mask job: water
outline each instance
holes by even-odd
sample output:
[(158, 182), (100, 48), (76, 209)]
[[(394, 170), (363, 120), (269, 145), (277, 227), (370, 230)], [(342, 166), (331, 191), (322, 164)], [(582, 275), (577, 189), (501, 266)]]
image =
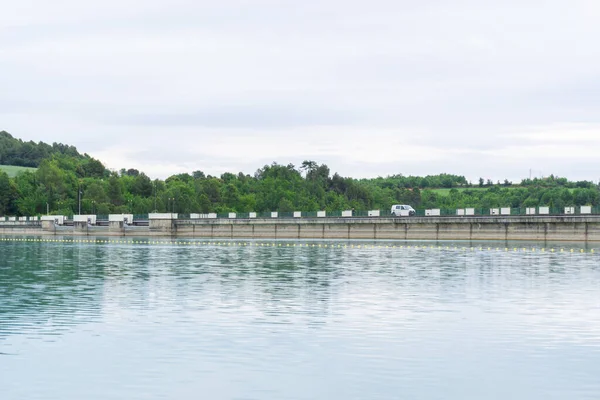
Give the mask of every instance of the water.
[(497, 243), (457, 244), (458, 248), (405, 247), (408, 243), (376, 242), (397, 248), (371, 247), (372, 242), (309, 242), (316, 247), (297, 247), (307, 242), (226, 242), (189, 245), (35, 242), (0, 242), (0, 386), (2, 399), (487, 399), (600, 399), (600, 254), (573, 252), (546, 252), (512, 251), (512, 244)]

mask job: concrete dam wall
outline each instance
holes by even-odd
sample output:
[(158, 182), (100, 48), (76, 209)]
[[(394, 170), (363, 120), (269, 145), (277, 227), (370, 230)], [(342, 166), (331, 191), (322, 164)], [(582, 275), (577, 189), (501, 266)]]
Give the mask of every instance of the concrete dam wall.
[(370, 218), (366, 217), (348, 218), (258, 219), (181, 219), (169, 218), (148, 220), (148, 226), (129, 226), (121, 222), (111, 221), (108, 226), (98, 226), (84, 222), (77, 222), (70, 226), (59, 225), (50, 220), (30, 225), (0, 225), (0, 234), (9, 235), (63, 235), (86, 236), (151, 236), (158, 237), (254, 239), (342, 239), (397, 240), (501, 240), (568, 241), (600, 242), (600, 216), (461, 216), (450, 217)]
[(560, 216), (562, 217), (423, 217), (401, 218), (327, 218), (295, 220), (279, 220), (275, 221), (267, 219), (251, 220), (178, 220), (173, 223), (174, 235), (182, 237), (280, 239), (348, 239), (429, 240), (524, 240), (547, 241), (600, 241), (600, 217)]

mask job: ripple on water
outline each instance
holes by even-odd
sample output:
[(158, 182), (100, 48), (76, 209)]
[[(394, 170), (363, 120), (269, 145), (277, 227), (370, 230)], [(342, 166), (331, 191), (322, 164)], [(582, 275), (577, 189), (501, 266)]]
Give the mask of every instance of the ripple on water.
[(596, 372), (600, 361), (600, 271), (598, 254), (493, 251), (513, 244), (483, 243), (475, 245), (444, 243), (448, 248), (389, 243), (373, 248), (370, 242), (338, 242), (319, 247), (289, 246), (278, 246), (203, 245), (195, 246), (74, 243), (0, 242), (0, 374), (3, 380), (3, 399), (89, 399), (154, 398), (367, 399), (409, 398), (414, 399), (599, 399), (600, 385)]

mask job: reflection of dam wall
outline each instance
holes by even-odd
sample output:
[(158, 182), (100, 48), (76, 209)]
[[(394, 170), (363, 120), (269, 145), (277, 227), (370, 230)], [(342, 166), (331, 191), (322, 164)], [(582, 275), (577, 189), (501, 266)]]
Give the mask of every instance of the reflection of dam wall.
[(371, 218), (360, 217), (356, 218), (250, 219), (151, 219), (148, 226), (94, 226), (80, 224), (76, 226), (62, 226), (48, 223), (41, 226), (20, 226), (0, 225), (0, 234), (17, 235), (70, 235), (111, 236), (170, 236), (194, 238), (300, 239), (375, 239), (410, 240), (525, 240), (548, 241), (600, 241), (600, 216), (455, 216), (449, 217)]

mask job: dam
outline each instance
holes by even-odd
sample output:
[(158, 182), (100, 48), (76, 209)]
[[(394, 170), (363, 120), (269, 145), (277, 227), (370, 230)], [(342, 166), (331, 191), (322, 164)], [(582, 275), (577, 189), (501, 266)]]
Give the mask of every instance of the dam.
[(148, 214), (145, 220), (113, 216), (103, 223), (89, 216), (74, 216), (72, 221), (41, 217), (41, 220), (0, 222), (0, 235), (44, 235), (109, 236), (242, 239), (321, 239), (344, 240), (355, 239), (378, 240), (496, 240), (600, 242), (600, 215), (499, 215), (384, 217), (331, 217), (297, 218), (193, 218), (176, 214)]

